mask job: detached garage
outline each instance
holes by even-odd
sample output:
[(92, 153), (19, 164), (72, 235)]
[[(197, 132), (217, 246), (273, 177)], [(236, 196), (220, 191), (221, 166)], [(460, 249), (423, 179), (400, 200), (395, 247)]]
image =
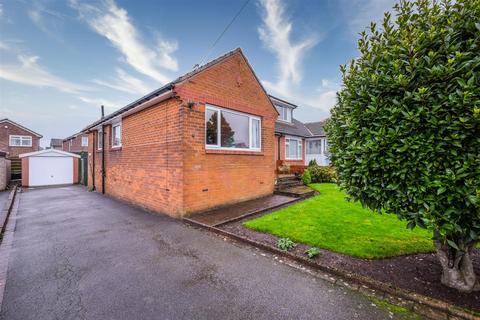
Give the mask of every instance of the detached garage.
[(22, 159), (22, 186), (27, 187), (65, 185), (78, 183), (78, 173), (79, 155), (58, 150), (52, 149), (48, 149), (35, 152), (22, 154), (18, 156)]

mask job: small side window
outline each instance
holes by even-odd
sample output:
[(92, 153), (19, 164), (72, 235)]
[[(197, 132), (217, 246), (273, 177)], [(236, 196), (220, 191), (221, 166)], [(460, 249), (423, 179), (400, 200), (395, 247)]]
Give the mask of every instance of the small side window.
[(122, 139), (121, 130), (121, 124), (116, 124), (112, 126), (112, 147), (119, 147), (123, 144), (122, 143), (121, 137)]
[(97, 148), (98, 150), (102, 150), (103, 140), (103, 132), (102, 130), (98, 130), (97, 133)]
[(81, 146), (84, 147), (88, 147), (88, 137), (81, 137)]

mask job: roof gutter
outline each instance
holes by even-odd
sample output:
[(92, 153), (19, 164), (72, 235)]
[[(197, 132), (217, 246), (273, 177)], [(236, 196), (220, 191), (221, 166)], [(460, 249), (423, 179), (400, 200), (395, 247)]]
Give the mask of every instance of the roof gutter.
[(170, 90), (158, 96), (139, 105), (123, 113), (122, 116), (123, 117), (139, 112), (156, 104), (166, 100), (172, 97), (173, 97), (174, 93), (172, 89), (170, 89)]

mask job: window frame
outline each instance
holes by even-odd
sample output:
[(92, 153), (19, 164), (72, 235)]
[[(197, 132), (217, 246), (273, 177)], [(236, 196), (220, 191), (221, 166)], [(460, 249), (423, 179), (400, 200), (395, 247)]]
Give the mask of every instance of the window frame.
[[(279, 114), (279, 118), (276, 120), (288, 123), (292, 123), (293, 109), (289, 107), (279, 105), (275, 105)], [(284, 111), (286, 111), (287, 119), (282, 118), (284, 114), (283, 110)], [(279, 109), (282, 110), (282, 112), (279, 111)]]
[[(234, 151), (257, 152), (262, 152), (262, 118), (258, 116), (253, 115), (246, 113), (236, 111), (207, 104), (205, 111), (204, 123), (205, 129), (205, 146), (206, 150), (217, 150)], [(248, 137), (249, 148), (241, 148), (221, 147), (221, 113), (222, 111), (242, 116), (248, 117)], [(207, 128), (206, 124), (208, 120), (207, 117), (207, 110), (211, 111), (216, 112), (217, 116), (217, 144), (207, 144)], [(253, 138), (252, 131), (253, 125), (252, 127), (253, 120), (259, 120), (259, 144), (258, 148), (253, 148), (252, 146)]]
[[(304, 149), (302, 141), (302, 138), (293, 137), (289, 136), (286, 136), (285, 139), (285, 159), (288, 160), (302, 160), (304, 159), (303, 155)], [(287, 140), (293, 140), (297, 141), (297, 150), (299, 158), (291, 158), (287, 153)]]
[[(84, 147), (88, 147), (88, 137), (86, 137), (82, 136), (81, 139), (81, 146)], [(86, 141), (86, 143), (83, 142)]]
[[(9, 135), (9, 147), (26, 147), (24, 148), (32, 147), (33, 145), (33, 138), (32, 136), (22, 135)], [(15, 138), (19, 138), (20, 140), (20, 145), (14, 145), (13, 146), (12, 141)], [(29, 140), (29, 144), (27, 145), (23, 145), (23, 143), (24, 139)]]
[[(321, 155), (325, 154), (325, 149), (324, 151), (325, 145), (325, 141), (327, 140), (323, 138), (318, 138), (314, 139), (310, 139), (306, 140), (306, 145), (305, 154), (308, 155)], [(310, 143), (312, 142), (319, 142), (319, 153), (309, 153), (310, 147)]]
[(102, 150), (102, 144), (100, 140), (100, 136), (102, 139), (102, 143), (104, 138), (103, 131), (104, 130), (100, 129), (98, 130), (97, 131), (97, 150)]
[[(111, 148), (121, 148), (122, 146), (122, 124), (123, 123), (120, 122), (112, 124), (111, 129)], [(119, 143), (118, 145), (114, 144), (115, 139), (114, 132), (114, 128), (115, 128), (118, 127), (120, 136), (119, 137)]]

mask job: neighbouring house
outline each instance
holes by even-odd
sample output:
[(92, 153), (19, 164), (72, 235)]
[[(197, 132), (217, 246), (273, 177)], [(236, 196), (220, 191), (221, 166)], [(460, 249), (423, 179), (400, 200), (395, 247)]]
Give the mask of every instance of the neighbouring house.
[(325, 166), (329, 165), (328, 152), (328, 141), (323, 128), (324, 122), (303, 123), (294, 118), (294, 111), (298, 106), (284, 100), (271, 96), (270, 97), (277, 110), (279, 115), (275, 125), (275, 156), (277, 168), (287, 165), (291, 168), (292, 172), (302, 172), (304, 167), (313, 159), (320, 165)]
[(79, 153), (88, 151), (88, 134), (82, 133), (80, 132), (66, 138), (62, 140), (62, 150), (68, 152)]
[(5, 118), (0, 120), (0, 151), (6, 152), (6, 157), (11, 160), (11, 179), (21, 179), (21, 161), (18, 157), (19, 154), (33, 152), (40, 150), (40, 143), (41, 135), (9, 119)]
[(63, 140), (61, 139), (56, 138), (52, 138), (50, 141), (50, 149), (62, 150), (63, 146)]
[(83, 131), (89, 134), (88, 149), (89, 187), (154, 211), (177, 217), (272, 194), (274, 190), (275, 172), (275, 128), (278, 112), (240, 49), (236, 49), (202, 66), (86, 127)]

